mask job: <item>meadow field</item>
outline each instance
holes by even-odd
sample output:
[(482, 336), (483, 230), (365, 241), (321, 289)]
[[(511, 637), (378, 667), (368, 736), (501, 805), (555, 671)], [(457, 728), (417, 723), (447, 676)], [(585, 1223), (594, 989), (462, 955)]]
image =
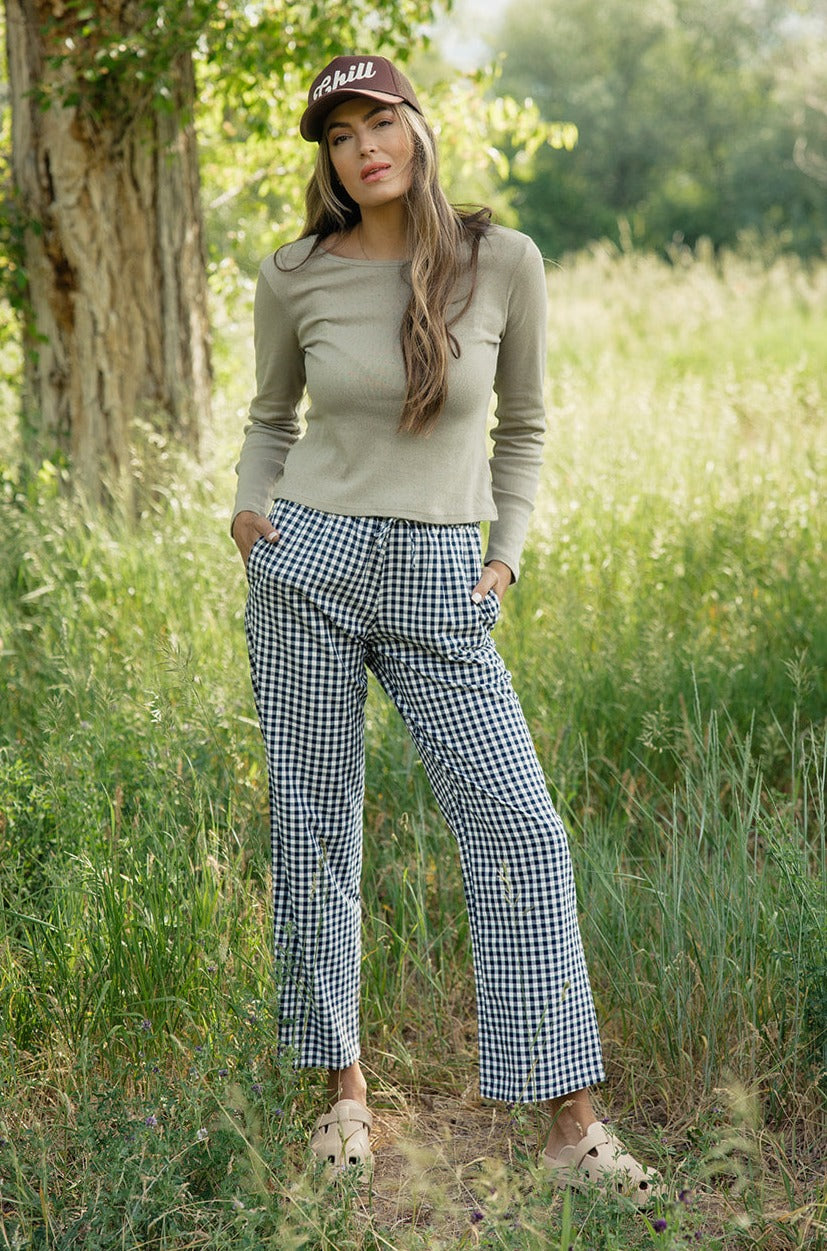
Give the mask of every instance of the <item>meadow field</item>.
[(0, 464), (0, 1247), (103, 1251), (433, 1251), (474, 1247), (515, 1251), (827, 1248), (827, 614), (824, 603), (827, 556), (827, 265), (676, 250), (668, 260), (598, 247), (550, 271), (549, 438), (543, 480), (521, 580), (508, 594), (497, 633), (572, 844), (583, 934), (603, 1029), (608, 1077), (600, 1105), (632, 1147), (666, 1175), (671, 1195), (647, 1215), (597, 1195), (552, 1193), (536, 1164), (543, 1114), (481, 1101), (476, 1087), (474, 989), (458, 861), (409, 740), (380, 690), (370, 690), (364, 871), (363, 1060), (371, 1081), (378, 1150), (373, 1186), (316, 1175), (305, 1150), (322, 1092), (319, 1074), (295, 1074), (275, 1053), (265, 778), (243, 641), (244, 575), (227, 531), (235, 459), (252, 378), (248, 296), (217, 299), (217, 408), (205, 465), (189, 463), (146, 426), (135, 462), (141, 516), (97, 515), (62, 494), (59, 469), (18, 470), (8, 403)]

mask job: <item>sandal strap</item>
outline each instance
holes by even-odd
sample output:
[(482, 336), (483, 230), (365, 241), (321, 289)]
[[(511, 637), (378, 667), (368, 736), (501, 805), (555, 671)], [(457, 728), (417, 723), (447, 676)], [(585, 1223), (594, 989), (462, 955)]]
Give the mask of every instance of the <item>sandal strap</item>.
[(661, 1179), (656, 1170), (642, 1166), (635, 1157), (628, 1152), (620, 1141), (612, 1133), (607, 1132), (608, 1143), (613, 1153), (614, 1161), (614, 1171), (624, 1171), (631, 1180), (639, 1184), (644, 1183), (650, 1187)]
[(334, 1125), (341, 1125), (348, 1121), (363, 1125), (369, 1130), (373, 1127), (373, 1117), (370, 1111), (365, 1106), (354, 1100), (343, 1099), (336, 1102), (329, 1111), (319, 1116), (315, 1125), (315, 1130), (324, 1130)]
[(571, 1148), (572, 1154), (567, 1162), (577, 1169), (581, 1168), (584, 1161), (591, 1151), (605, 1145), (617, 1148), (621, 1146), (600, 1122), (593, 1122), (585, 1135), (576, 1146)]

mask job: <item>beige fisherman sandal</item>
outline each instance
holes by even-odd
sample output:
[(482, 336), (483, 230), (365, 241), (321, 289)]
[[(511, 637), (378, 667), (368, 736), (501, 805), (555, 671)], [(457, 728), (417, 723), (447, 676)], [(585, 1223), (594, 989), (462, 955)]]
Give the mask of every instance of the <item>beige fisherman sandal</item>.
[(373, 1123), (373, 1116), (366, 1107), (355, 1100), (341, 1099), (334, 1104), (330, 1110), (317, 1118), (310, 1142), (311, 1150), (317, 1159), (334, 1168), (341, 1170), (357, 1165), (369, 1165), (373, 1159), (370, 1144), (370, 1133)]
[(639, 1206), (646, 1206), (654, 1199), (663, 1195), (665, 1191), (660, 1175), (654, 1170), (643, 1166), (625, 1150), (621, 1142), (600, 1122), (594, 1122), (577, 1145), (564, 1147), (554, 1158), (543, 1152), (541, 1162), (555, 1185), (583, 1190), (590, 1185), (598, 1185), (626, 1196)]

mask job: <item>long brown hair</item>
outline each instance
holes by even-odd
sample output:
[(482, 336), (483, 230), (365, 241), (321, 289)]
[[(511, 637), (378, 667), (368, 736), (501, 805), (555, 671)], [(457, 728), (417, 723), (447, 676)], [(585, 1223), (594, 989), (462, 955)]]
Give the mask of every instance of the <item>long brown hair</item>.
[[(437, 421), (447, 398), (447, 370), (449, 354), (458, 359), (461, 348), (451, 328), (470, 305), (474, 293), (480, 240), (491, 225), (491, 211), (485, 208), (470, 212), (450, 205), (439, 183), (436, 139), (430, 126), (420, 114), (404, 103), (393, 107), (411, 140), (413, 169), (410, 186), (403, 199), (407, 210), (411, 294), (403, 316), (400, 333), (406, 376), (406, 394), (399, 424), (400, 431), (426, 435)], [(330, 234), (353, 229), (361, 219), (360, 209), (337, 179), (324, 137), (319, 145), (314, 172), (306, 189), (306, 218), (301, 237), (318, 236), (310, 255)], [(458, 312), (448, 319), (447, 311), (463, 275), (470, 278), (466, 296)]]

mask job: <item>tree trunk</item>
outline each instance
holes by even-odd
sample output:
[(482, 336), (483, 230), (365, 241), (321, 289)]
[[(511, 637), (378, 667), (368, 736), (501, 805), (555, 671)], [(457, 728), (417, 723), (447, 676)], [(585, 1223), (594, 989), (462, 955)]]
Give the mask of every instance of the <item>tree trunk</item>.
[(83, 107), (81, 90), (75, 90), (69, 47), (58, 21), (66, 7), (58, 0), (6, 0), (9, 73), (12, 98), (13, 169), (25, 225), (25, 260), (28, 282), (23, 420), (26, 449), (38, 457), (66, 457), (73, 482), (90, 498), (130, 497), (132, 422), (143, 418), (197, 452), (200, 425), (210, 412), (210, 370), (207, 295), (196, 145), (191, 121), (194, 86), (191, 56), (183, 54), (175, 63), (176, 98), (166, 100), (167, 109), (143, 108), (136, 83), (135, 111), (131, 116), (120, 93), (111, 115)]

